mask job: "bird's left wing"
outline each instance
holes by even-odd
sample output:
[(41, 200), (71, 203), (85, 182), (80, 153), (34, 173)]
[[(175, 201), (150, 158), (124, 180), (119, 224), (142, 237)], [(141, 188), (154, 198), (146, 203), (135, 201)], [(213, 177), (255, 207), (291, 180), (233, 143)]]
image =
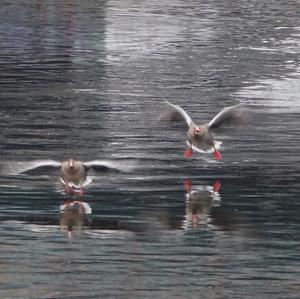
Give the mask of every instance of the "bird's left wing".
[(32, 170), (43, 167), (51, 167), (58, 168), (61, 166), (61, 162), (60, 162), (53, 160), (47, 159), (45, 160), (38, 160), (19, 162), (9, 162), (5, 163), (0, 166), (0, 173), (4, 175), (17, 175), (23, 173), (25, 173)]

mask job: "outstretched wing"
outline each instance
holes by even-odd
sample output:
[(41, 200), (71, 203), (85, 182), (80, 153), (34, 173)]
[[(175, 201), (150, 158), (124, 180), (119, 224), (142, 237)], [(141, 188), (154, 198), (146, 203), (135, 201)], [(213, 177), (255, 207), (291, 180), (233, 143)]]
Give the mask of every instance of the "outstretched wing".
[(208, 124), (209, 128), (214, 129), (219, 127), (225, 123), (242, 125), (246, 123), (249, 117), (250, 110), (244, 105), (242, 104), (238, 104), (238, 105), (227, 107), (220, 111)]
[(160, 118), (163, 119), (168, 119), (173, 120), (182, 119), (186, 122), (188, 126), (190, 126), (192, 122), (192, 120), (185, 110), (180, 107), (181, 106), (175, 105), (173, 104), (168, 101), (165, 102), (170, 106), (171, 110), (166, 113)]
[(92, 168), (93, 170), (98, 171), (102, 171), (102, 172), (110, 170), (115, 170), (123, 172), (129, 172), (133, 170), (137, 165), (137, 161), (123, 160), (91, 160), (93, 161), (84, 162), (85, 167), (88, 169)]
[(28, 172), (42, 167), (50, 167), (59, 168), (61, 165), (61, 163), (57, 161), (48, 159), (46, 160), (38, 160), (19, 162), (9, 162), (4, 164), (0, 166), (1, 171), (0, 169), (1, 174), (6, 175), (17, 175), (19, 174)]

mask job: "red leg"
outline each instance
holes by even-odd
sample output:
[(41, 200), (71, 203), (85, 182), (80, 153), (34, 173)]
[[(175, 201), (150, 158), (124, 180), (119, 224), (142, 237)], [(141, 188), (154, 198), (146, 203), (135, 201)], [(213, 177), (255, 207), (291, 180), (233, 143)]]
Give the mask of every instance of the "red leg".
[(199, 218), (197, 213), (193, 213), (192, 216), (192, 226), (195, 227), (197, 226), (199, 222)]
[(222, 155), (221, 154), (215, 147), (216, 146), (213, 146), (214, 150), (213, 155), (216, 160), (221, 160), (222, 159)]
[(214, 192), (219, 192), (219, 191), (221, 188), (221, 183), (219, 181), (215, 181), (212, 185)]
[(193, 152), (191, 148), (190, 147), (188, 148), (184, 151), (184, 156), (187, 158), (191, 158), (193, 156)]
[(64, 201), (64, 205), (67, 206), (72, 202), (72, 199), (68, 199)]
[(73, 192), (72, 187), (71, 189), (68, 185), (64, 185), (64, 191), (67, 195), (72, 194), (72, 190)]
[(85, 188), (81, 187), (79, 193), (80, 196), (83, 196), (85, 194), (84, 189)]

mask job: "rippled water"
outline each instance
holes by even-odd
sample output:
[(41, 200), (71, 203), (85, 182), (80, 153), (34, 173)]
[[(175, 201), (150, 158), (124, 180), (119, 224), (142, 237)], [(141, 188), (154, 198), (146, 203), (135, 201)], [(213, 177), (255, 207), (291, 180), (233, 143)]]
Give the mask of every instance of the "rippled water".
[[(299, 3), (295, 1), (214, 1), (63, 1), (20, 1), (2, 1), (0, 5), (0, 90), (1, 164), (38, 159), (66, 159), (71, 157), (87, 161), (102, 158), (139, 160), (138, 168), (129, 174), (106, 174), (95, 177), (84, 198), (92, 211), (68, 237), (60, 206), (69, 198), (63, 193), (57, 176), (52, 174), (1, 176), (0, 187), (0, 298), (15, 298), (190, 298), (298, 298), (300, 289), (299, 252), (299, 168), (300, 137), (299, 132), (299, 54), (300, 32)], [(185, 133), (178, 124), (159, 122), (158, 117), (164, 107), (164, 99), (183, 106), (195, 120), (208, 121), (225, 106), (246, 102), (260, 112), (258, 118), (243, 129), (223, 128), (215, 133), (223, 143), (223, 161), (215, 161), (208, 155), (198, 155), (189, 161), (183, 157)]]

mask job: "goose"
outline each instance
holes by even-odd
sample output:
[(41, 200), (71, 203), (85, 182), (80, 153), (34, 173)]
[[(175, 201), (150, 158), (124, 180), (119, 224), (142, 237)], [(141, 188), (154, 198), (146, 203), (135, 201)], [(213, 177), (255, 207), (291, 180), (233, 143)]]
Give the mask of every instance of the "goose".
[(222, 109), (210, 122), (202, 124), (198, 124), (194, 123), (192, 119), (184, 109), (167, 101), (166, 102), (171, 109), (167, 116), (163, 116), (162, 118), (168, 118), (172, 120), (176, 120), (181, 119), (185, 120), (188, 127), (187, 136), (187, 141), (186, 141), (188, 148), (185, 150), (184, 155), (185, 157), (190, 158), (193, 156), (193, 152), (208, 153), (206, 152), (212, 153), (214, 158), (217, 160), (221, 160), (222, 156), (219, 150), (222, 142), (215, 140), (211, 130), (218, 128), (223, 124), (228, 122), (231, 123), (244, 123), (247, 119), (249, 115), (249, 110), (245, 108), (243, 104), (239, 104)]
[(66, 193), (77, 193), (83, 196), (84, 187), (92, 181), (88, 177), (88, 172), (92, 170), (96, 171), (100, 171), (104, 172), (108, 170), (114, 170), (122, 172), (128, 172), (132, 170), (136, 164), (135, 162), (122, 160), (123, 161), (103, 160), (94, 160), (85, 162), (80, 160), (75, 160), (71, 158), (62, 162), (58, 161), (49, 159), (43, 160), (37, 160), (22, 162), (10, 163), (2, 167), (2, 174), (11, 175), (16, 175), (28, 172), (34, 172), (35, 170), (42, 169), (45, 174), (48, 168), (59, 169), (60, 181), (64, 185)]

